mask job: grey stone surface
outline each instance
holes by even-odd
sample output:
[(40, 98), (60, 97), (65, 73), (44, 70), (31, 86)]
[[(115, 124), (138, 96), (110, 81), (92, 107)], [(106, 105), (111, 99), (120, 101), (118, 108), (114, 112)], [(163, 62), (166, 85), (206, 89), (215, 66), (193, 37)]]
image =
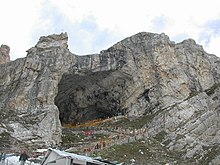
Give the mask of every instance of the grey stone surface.
[(2, 64), (10, 61), (10, 54), (9, 56), (10, 52), (10, 47), (6, 45), (1, 45), (0, 50), (0, 64)]
[(1, 132), (8, 131), (12, 137), (21, 141), (25, 141), (29, 144), (40, 143), (48, 145), (54, 145), (60, 143), (61, 139), (61, 123), (66, 124), (71, 123), (79, 123), (94, 119), (110, 117), (120, 114), (126, 115), (129, 117), (138, 117), (144, 115), (151, 115), (152, 121), (146, 124), (152, 137), (157, 135), (162, 132), (164, 133), (163, 141), (168, 149), (172, 151), (184, 151), (183, 157), (190, 158), (205, 155), (212, 146), (219, 145), (220, 140), (219, 135), (220, 131), (219, 127), (220, 97), (219, 93), (220, 81), (220, 60), (217, 56), (206, 53), (201, 46), (196, 44), (195, 40), (189, 39), (177, 44), (170, 40), (167, 35), (142, 32), (127, 38), (117, 43), (108, 49), (102, 51), (98, 54), (79, 56), (71, 53), (68, 49), (67, 42), (68, 38), (66, 33), (41, 37), (37, 45), (27, 51), (27, 57), (13, 61), (0, 65), (0, 113), (5, 114), (6, 117), (1, 116)]

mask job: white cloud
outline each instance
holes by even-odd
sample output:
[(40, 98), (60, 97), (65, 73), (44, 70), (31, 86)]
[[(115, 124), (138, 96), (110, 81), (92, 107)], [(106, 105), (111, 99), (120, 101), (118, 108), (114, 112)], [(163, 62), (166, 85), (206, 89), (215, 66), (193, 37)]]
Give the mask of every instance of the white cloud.
[(210, 40), (210, 44), (206, 46), (205, 45), (205, 49), (209, 52), (207, 53), (211, 53), (217, 55), (219, 58), (220, 56), (220, 51), (219, 47), (220, 41), (220, 36), (218, 37), (212, 37)]
[(38, 10), (40, 6), (40, 0), (39, 0), (37, 4), (36, 1), (23, 0), (17, 1), (12, 0), (9, 0), (5, 1), (1, 1), (0, 6), (0, 21), (1, 19), (0, 34), (1, 38), (0, 39), (0, 43), (9, 45), (11, 49), (11, 58), (14, 59), (20, 57), (24, 57), (26, 54), (26, 50), (30, 48), (29, 42), (31, 35), (31, 28), (38, 18)]
[[(85, 54), (97, 52), (107, 47), (124, 38), (142, 31), (147, 31), (159, 33), (164, 32), (177, 42), (179, 42), (187, 37), (195, 39), (200, 44), (204, 44), (205, 48), (208, 48), (207, 52), (212, 53), (216, 53), (218, 48), (215, 45), (218, 40), (219, 35), (213, 35), (213, 27), (206, 24), (208, 21), (220, 19), (220, 0), (211, 0), (197, 1), (187, 0), (183, 1), (171, 0), (122, 0), (94, 0), (90, 1), (86, 0), (22, 0), (18, 1), (10, 0), (1, 0), (0, 13), (1, 26), (0, 33), (0, 44), (8, 44), (11, 48), (11, 58), (14, 59), (26, 56), (26, 50), (35, 45), (41, 35), (48, 35), (54, 33), (59, 33), (63, 31), (67, 31), (69, 36), (69, 46), (72, 52), (78, 54)], [(205, 42), (205, 37), (210, 40)], [(211, 31), (211, 34), (206, 32)]]
[(103, 29), (98, 26), (97, 21), (95, 17), (91, 15), (85, 15), (82, 19), (73, 21), (70, 17), (67, 16), (65, 12), (58, 7), (57, 4), (51, 3), (50, 1), (46, 3), (42, 7), (40, 19), (33, 30), (32, 35), (33, 33), (32, 39), (33, 37), (33, 45), (37, 42), (39, 36), (46, 35), (52, 33), (59, 33), (63, 31), (67, 32), (69, 36), (69, 40), (68, 44), (71, 51), (76, 54), (84, 54), (97, 53), (104, 48), (109, 48), (106, 46), (111, 46), (110, 43), (114, 43), (118, 41), (120, 35), (117, 35), (109, 29)]

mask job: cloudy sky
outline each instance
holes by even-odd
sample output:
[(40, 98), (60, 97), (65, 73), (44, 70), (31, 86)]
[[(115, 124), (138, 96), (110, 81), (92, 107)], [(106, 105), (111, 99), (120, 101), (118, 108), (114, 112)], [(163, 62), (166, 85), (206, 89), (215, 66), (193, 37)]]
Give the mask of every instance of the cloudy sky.
[(11, 60), (26, 56), (26, 50), (36, 45), (38, 37), (56, 33), (67, 32), (69, 37), (68, 45), (72, 53), (80, 55), (86, 54), (97, 53), (111, 46), (118, 41), (142, 31), (148, 32), (159, 33), (165, 32), (171, 39), (177, 43), (185, 39), (190, 38), (195, 39), (198, 44), (201, 44), (208, 53), (215, 54), (220, 57), (220, 0), (178, 0), (90, 0), (4, 0), (0, 0), (0, 44), (6, 44), (10, 46), (11, 50)]

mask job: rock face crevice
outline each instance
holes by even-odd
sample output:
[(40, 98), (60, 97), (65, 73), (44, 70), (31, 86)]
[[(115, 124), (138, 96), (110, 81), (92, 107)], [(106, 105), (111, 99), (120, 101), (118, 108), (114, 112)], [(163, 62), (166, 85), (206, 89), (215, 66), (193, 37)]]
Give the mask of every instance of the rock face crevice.
[(123, 102), (123, 93), (125, 93), (126, 87), (130, 82), (130, 77), (127, 77), (127, 75), (119, 74), (114, 71), (100, 71), (98, 72), (92, 72), (85, 75), (68, 75), (64, 74), (58, 86), (58, 93), (55, 99), (55, 103), (60, 111), (60, 119), (62, 123), (70, 123), (74, 124), (102, 118), (102, 119), (118, 115), (119, 113), (122, 114), (124, 113), (122, 108)]
[(27, 51), (27, 57), (9, 62), (0, 65), (0, 114), (1, 112), (0, 134), (6, 133), (17, 142), (24, 141), (29, 145), (40, 144), (49, 146), (61, 143), (61, 124), (73, 124), (82, 123), (94, 119), (111, 117), (120, 114), (137, 118), (144, 115), (152, 115), (153, 117), (150, 123), (146, 124), (149, 130), (149, 135), (156, 136), (164, 131), (164, 140), (169, 150), (176, 151), (182, 150), (187, 151), (184, 157), (191, 157), (199, 152), (204, 155), (202, 148), (207, 145), (210, 146), (220, 143), (218, 136), (220, 131), (219, 123), (220, 99), (219, 95), (220, 73), (220, 59), (214, 55), (206, 53), (201, 46), (196, 44), (195, 40), (189, 39), (177, 44), (171, 41), (167, 35), (142, 32), (125, 39), (117, 43), (108, 49), (102, 51), (98, 54), (79, 56), (71, 53), (68, 49), (67, 41), (68, 37), (66, 33), (41, 37), (38, 43)]

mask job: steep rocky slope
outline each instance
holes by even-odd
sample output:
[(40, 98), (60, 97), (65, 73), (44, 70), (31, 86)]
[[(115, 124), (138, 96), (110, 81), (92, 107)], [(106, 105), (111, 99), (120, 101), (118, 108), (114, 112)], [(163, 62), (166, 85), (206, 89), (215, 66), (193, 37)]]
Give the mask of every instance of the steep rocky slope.
[(219, 121), (220, 103), (220, 59), (214, 55), (206, 53), (201, 46), (196, 44), (194, 40), (189, 39), (177, 44), (169, 40), (169, 37), (164, 34), (158, 34), (142, 32), (127, 38), (117, 43), (108, 49), (92, 55), (78, 56), (69, 52), (67, 42), (68, 38), (66, 33), (41, 37), (36, 46), (28, 50), (25, 58), (5, 63), (0, 65), (0, 110), (1, 116), (0, 131), (1, 139), (9, 138), (11, 146), (20, 145), (24, 143), (30, 145), (55, 145), (61, 143), (61, 124), (72, 124), (81, 123), (99, 118), (106, 118), (121, 114), (133, 118), (150, 115), (152, 120), (147, 120), (144, 126), (148, 128), (149, 135), (153, 137), (160, 135), (162, 143), (171, 151), (183, 152), (182, 156), (186, 158), (196, 157), (201, 158), (210, 152), (214, 152), (213, 161), (217, 161), (219, 153), (220, 133)]

